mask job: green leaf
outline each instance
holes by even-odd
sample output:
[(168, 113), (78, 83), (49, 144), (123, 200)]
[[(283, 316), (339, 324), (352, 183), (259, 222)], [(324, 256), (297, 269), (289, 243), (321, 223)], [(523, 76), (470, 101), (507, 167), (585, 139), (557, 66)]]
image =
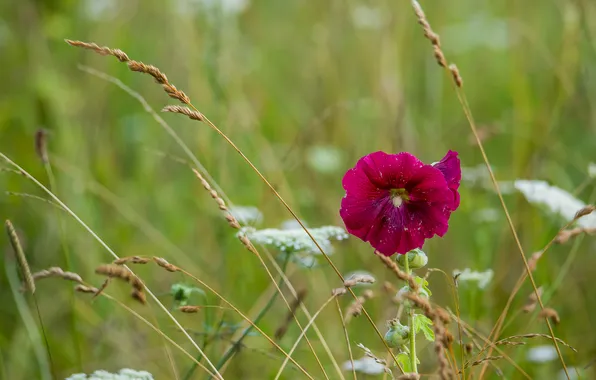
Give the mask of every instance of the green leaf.
[(427, 340), (434, 342), (435, 338), (434, 332), (432, 329), (433, 323), (430, 319), (423, 315), (419, 314), (415, 314), (413, 320), (413, 325), (415, 333), (422, 332)]
[(425, 279), (418, 276), (415, 276), (414, 280), (423, 289), (426, 291), (429, 297), (433, 294), (432, 293), (428, 287), (429, 283)]
[(404, 373), (408, 373), (412, 371), (410, 358), (408, 354), (402, 352), (397, 355), (397, 360), (404, 372)]

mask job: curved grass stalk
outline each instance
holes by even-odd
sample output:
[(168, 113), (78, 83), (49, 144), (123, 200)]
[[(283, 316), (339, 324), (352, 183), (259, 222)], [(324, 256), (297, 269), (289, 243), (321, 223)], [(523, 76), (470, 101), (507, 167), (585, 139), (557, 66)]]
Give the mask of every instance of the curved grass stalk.
[(315, 320), (318, 316), (324, 309), (327, 305), (337, 297), (336, 295), (332, 295), (314, 314), (305, 327), (288, 353), (288, 355), (284, 361), (279, 369), (277, 374), (274, 380), (278, 380), (281, 375), (291, 356), (297, 347), (302, 338), (304, 337), (309, 327), (313, 324)]
[[(152, 76), (162, 87), (169, 96), (191, 107), (195, 111), (183, 112), (193, 119), (203, 121), (226, 141), (242, 158), (273, 193), (291, 215), (298, 223), (312, 241), (339, 278), (343, 282), (345, 279), (338, 269), (297, 215), (289, 205), (273, 186), (256, 167), (248, 157), (236, 146), (234, 142), (213, 123), (208, 118), (201, 114), (193, 104), (185, 93), (179, 90), (169, 82), (166, 76), (156, 67), (132, 60), (123, 51), (106, 47), (101, 47), (94, 43), (88, 43), (80, 41), (66, 40), (64, 41), (72, 46), (91, 50), (100, 55), (110, 55), (116, 58), (122, 63), (126, 63), (131, 71), (140, 72)], [(402, 373), (403, 371), (395, 355), (383, 338), (383, 336), (372, 319), (367, 310), (363, 306), (362, 311), (366, 318)], [(357, 296), (351, 288), (347, 288), (353, 299), (357, 300)], [(185, 107), (175, 106), (180, 110)], [(266, 271), (270, 274), (269, 269), (265, 266)], [(271, 275), (271, 281), (275, 281)], [(117, 84), (118, 80), (112, 82)], [(192, 152), (187, 152), (187, 154), (192, 154)]]
[(39, 365), (40, 377), (43, 380), (49, 380), (53, 378), (51, 369), (51, 365), (46, 352), (41, 348), (45, 346), (42, 344), (43, 339), (35, 323), (35, 321), (27, 305), (27, 303), (22, 293), (18, 291), (20, 284), (17, 275), (17, 270), (16, 265), (9, 260), (5, 260), (5, 268), (7, 277), (17, 308), (25, 327), (31, 341), (36, 358)]
[(216, 376), (213, 372), (208, 369), (183, 348), (174, 341), (156, 326), (154, 325), (135, 311), (117, 299), (111, 296), (105, 292), (102, 292), (101, 295), (113, 301), (121, 307), (126, 310), (138, 319), (147, 325), (156, 332), (162, 337), (188, 357), (198, 366), (204, 370), (204, 371), (212, 376)]
[[(79, 335), (77, 325), (78, 319), (75, 305), (76, 299), (75, 295), (71, 292), (70, 296), (71, 316), (71, 333), (78, 361), (78, 367), (81, 371), (83, 361), (79, 341)], [(55, 176), (53, 172), (52, 165), (48, 154), (45, 148), (45, 143), (41, 142), (46, 139), (41, 134), (38, 138), (40, 139), (39, 146), (40, 144), (41, 155), (45, 170), (48, 178), (50, 191), (56, 194), (58, 194), (57, 190), (58, 188)], [(66, 269), (69, 271), (74, 271), (75, 269), (72, 265), (71, 253), (66, 240), (66, 232), (63, 215), (56, 210), (54, 210), (58, 222), (60, 238), (61, 243), (65, 259)], [(44, 132), (37, 132), (43, 134)]]
[[(195, 281), (203, 287), (208, 290), (225, 303), (246, 321), (257, 331), (264, 337), (281, 353), (288, 358), (288, 354), (270, 337), (264, 332), (248, 317), (244, 314), (230, 302), (218, 292), (206, 283), (182, 268), (178, 268), (179, 272), (187, 276)], [(301, 366), (292, 358), (290, 357), (290, 361), (310, 379), (313, 380), (315, 379)]]
[[(79, 65), (79, 69), (90, 74), (114, 84), (120, 88), (135, 99), (140, 102), (145, 111), (149, 113), (156, 121), (174, 140), (181, 148), (190, 160), (207, 180), (218, 192), (229, 206), (233, 204), (230, 199), (223, 190), (211, 176), (190, 149), (178, 135), (167, 123), (147, 102), (142, 95), (132, 89), (118, 79), (109, 75), (91, 68)], [(315, 324), (314, 329), (317, 335), (334, 365), (341, 377), (341, 371), (324, 338)], [(274, 262), (274, 267), (295, 296), (296, 294), (295, 290), (285, 275)], [(289, 308), (289, 304), (277, 286), (277, 290)], [(309, 318), (310, 316), (305, 306), (301, 304), (301, 308)], [(274, 284), (276, 284), (275, 280), (270, 276)], [(316, 355), (313, 348), (313, 354)], [(268, 271), (267, 267), (264, 268)]]
[[(345, 322), (343, 313), (337, 297), (335, 297), (336, 304), (338, 312), (342, 325), (342, 329), (343, 329), (347, 347), (349, 355), (349, 357), (352, 369), (353, 379), (357, 380), (356, 369), (354, 365), (354, 360), (352, 351), (349, 337)], [(387, 374), (387, 372), (383, 373)]]
[[(119, 259), (120, 258), (102, 239), (65, 204), (55, 195), (34, 177), (9, 158), (4, 153), (0, 152), (0, 157), (9, 164), (19, 171), (41, 189), (57, 203), (72, 217), (115, 259)], [(212, 368), (219, 379), (223, 379), (211, 361), (206, 357), (201, 349), (188, 333), (181, 325), (178, 321), (159, 300), (147, 286), (146, 291), (149, 295), (183, 333), (191, 343), (205, 358), (210, 367)], [(131, 269), (126, 266), (129, 271)], [(135, 273), (131, 270), (133, 274)]]
[[(456, 95), (473, 134), (489, 174), (492, 183), (506, 217), (508, 225), (515, 242), (524, 265), (526, 274), (529, 279), (541, 310), (544, 310), (544, 306), (527, 260), (525, 254), (524, 250), (517, 234), (514, 224), (491, 166), (483, 145), (482, 140), (479, 136), (473, 116), (463, 88), (463, 79), (454, 63), (449, 66), (440, 45), (438, 36), (432, 29), (426, 17), (422, 8), (417, 0), (411, 0), (411, 4), (427, 39), (429, 39), (433, 46), (436, 60), (439, 65), (443, 67), (452, 80)], [(545, 318), (546, 323), (554, 345), (566, 376), (570, 379), (569, 373), (549, 319)], [(482, 379), (489, 362), (485, 361), (480, 372), (479, 378)], [(492, 346), (489, 351), (489, 357), (492, 350)]]

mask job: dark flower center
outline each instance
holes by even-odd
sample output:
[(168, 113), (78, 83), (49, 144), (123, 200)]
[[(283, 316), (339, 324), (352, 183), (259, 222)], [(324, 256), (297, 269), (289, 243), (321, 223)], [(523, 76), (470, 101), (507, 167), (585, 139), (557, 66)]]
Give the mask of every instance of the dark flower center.
[(390, 197), (394, 206), (397, 207), (401, 206), (403, 202), (409, 202), (410, 199), (407, 191), (403, 188), (400, 188), (396, 189), (391, 189), (390, 192)]

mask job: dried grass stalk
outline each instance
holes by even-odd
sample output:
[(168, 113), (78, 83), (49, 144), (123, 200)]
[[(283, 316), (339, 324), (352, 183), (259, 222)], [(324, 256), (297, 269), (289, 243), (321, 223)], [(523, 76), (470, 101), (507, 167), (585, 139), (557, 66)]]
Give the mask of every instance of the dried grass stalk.
[[(503, 345), (515, 339), (527, 339), (540, 338), (544, 338), (548, 339), (552, 341), (552, 337), (547, 334), (533, 333), (529, 333), (531, 334), (526, 334), (511, 336), (500, 340), (494, 343), (497, 345)], [(555, 337), (555, 340), (560, 344), (568, 348), (577, 353), (579, 351), (573, 347), (566, 342), (559, 338)]]
[(35, 138), (35, 149), (36, 153), (43, 164), (47, 164), (49, 161), (47, 149), (47, 137), (48, 133), (45, 129), (41, 128), (36, 131)]
[(137, 289), (133, 289), (132, 294), (131, 292), (131, 297), (139, 302), (144, 305), (147, 303), (145, 293), (142, 291)]
[(170, 105), (163, 108), (161, 112), (167, 112), (183, 114), (193, 120), (201, 121), (205, 120), (203, 114), (197, 111), (191, 110), (190, 108), (181, 106), (174, 105)]
[(344, 323), (348, 323), (353, 317), (357, 317), (362, 314), (363, 306), (366, 301), (374, 297), (373, 291), (367, 288), (362, 294), (362, 295), (357, 297), (348, 307), (345, 312), (345, 316)]
[(224, 212), (225, 218), (230, 226), (235, 229), (240, 229), (241, 226), (237, 220), (229, 211), (224, 200), (219, 195), (210, 185), (207, 180), (203, 177), (199, 171), (193, 168), (192, 170), (201, 183), (204, 188), (210, 195), (215, 201), (218, 205), (219, 209)]
[(587, 205), (578, 211), (575, 215), (574, 220), (576, 220), (582, 217), (590, 214), (595, 211), (596, 211), (596, 206), (592, 205)]
[(5, 225), (9, 240), (13, 249), (15, 255), (17, 259), (18, 264), (22, 272), (24, 279), (25, 289), (33, 294), (36, 289), (34, 279), (32, 275), (25, 255), (21, 245), (20, 240), (12, 223), (10, 220), (6, 220)]
[(405, 282), (409, 285), (410, 289), (415, 292), (419, 290), (420, 286), (415, 280), (413, 276), (411, 276), (404, 272), (400, 270), (396, 262), (391, 259), (391, 258), (384, 255), (376, 251), (375, 253), (386, 267), (394, 273), (397, 277), (399, 279)]
[(529, 313), (533, 311), (536, 307), (538, 303), (538, 298), (536, 293), (541, 297), (543, 292), (543, 287), (538, 287), (537, 292), (532, 292), (528, 297), (526, 303), (522, 309), (523, 313)]
[(101, 265), (95, 269), (95, 273), (106, 276), (112, 278), (116, 278), (124, 281), (128, 283), (135, 289), (140, 291), (144, 291), (144, 286), (140, 279), (135, 275), (128, 269), (122, 266), (114, 264), (104, 264), (106, 265)]
[(454, 83), (455, 83), (457, 87), (463, 87), (463, 78), (462, 78), (456, 65), (454, 64), (450, 64), (449, 67), (449, 69), (453, 77)]
[(129, 257), (124, 257), (113, 261), (113, 264), (118, 265), (123, 265), (128, 263), (135, 264), (145, 264), (151, 261), (151, 259), (146, 257), (136, 256), (131, 256)]
[(419, 374), (415, 373), (406, 373), (397, 377), (396, 380), (418, 380), (421, 378)]
[(65, 271), (59, 267), (52, 267), (47, 269), (46, 269), (33, 273), (32, 277), (36, 281), (46, 278), (56, 277), (75, 282), (82, 284), (84, 283), (80, 275), (77, 274), (77, 273)]
[(180, 270), (179, 268), (172, 264), (171, 264), (164, 259), (159, 257), (152, 257), (153, 261), (159, 266), (165, 269), (170, 272), (176, 272)]
[(373, 276), (365, 274), (355, 274), (357, 275), (353, 275), (349, 278), (344, 281), (344, 287), (351, 287), (360, 284), (372, 284), (375, 282), (375, 278)]
[(572, 238), (577, 236), (583, 233), (590, 235), (596, 235), (596, 228), (577, 227), (577, 228), (563, 230), (558, 233), (555, 239), (555, 243), (559, 244), (563, 244), (568, 242)]
[(202, 308), (199, 306), (188, 305), (184, 306), (181, 306), (177, 309), (180, 311), (184, 313), (197, 313)]
[(282, 324), (278, 328), (275, 332), (274, 336), (275, 340), (279, 340), (283, 338), (286, 333), (288, 328), (294, 317), (295, 312), (303, 301), (307, 294), (308, 293), (306, 289), (301, 289), (297, 292), (297, 296), (290, 306), (290, 308), (286, 314), (286, 316)]
[(65, 39), (65, 40), (69, 45), (73, 46), (91, 50), (101, 55), (110, 55), (115, 57), (122, 62), (126, 62), (130, 61), (129, 57), (122, 51), (118, 49), (112, 49), (105, 46), (101, 47), (95, 43), (90, 43), (79, 41)]
[(91, 50), (101, 55), (110, 55), (115, 57), (122, 62), (125, 62), (130, 70), (134, 72), (138, 72), (147, 74), (153, 77), (162, 87), (169, 96), (180, 101), (185, 104), (190, 104), (190, 99), (184, 92), (178, 89), (172, 84), (168, 80), (167, 76), (156, 67), (139, 61), (132, 60), (122, 51), (118, 49), (112, 49), (108, 47), (101, 47), (94, 43), (89, 43), (80, 41), (66, 40), (65, 41), (72, 46), (79, 47)]
[(559, 324), (561, 321), (557, 311), (551, 308), (544, 308), (539, 314), (540, 319), (541, 318), (547, 318), (551, 320), (554, 324)]
[(76, 285), (74, 289), (78, 292), (85, 293), (95, 294), (99, 293), (99, 290), (97, 288), (79, 284), (80, 285)]

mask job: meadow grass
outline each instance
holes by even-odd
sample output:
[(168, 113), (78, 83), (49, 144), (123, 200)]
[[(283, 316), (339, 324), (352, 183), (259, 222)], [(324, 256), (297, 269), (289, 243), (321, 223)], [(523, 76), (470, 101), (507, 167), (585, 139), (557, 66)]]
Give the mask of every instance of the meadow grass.
[[(595, 347), (591, 324), (596, 297), (590, 292), (594, 244), (590, 210), (571, 218), (544, 204), (533, 205), (510, 184), (517, 179), (545, 180), (589, 204), (596, 200), (591, 162), (596, 162), (593, 116), (594, 24), (596, 8), (586, 1), (531, 4), (423, 3), (424, 10), (407, 2), (288, 2), (254, 1), (241, 11), (202, 8), (192, 1), (121, 3), (106, 1), (103, 9), (84, 1), (74, 8), (64, 2), (0, 4), (0, 40), (3, 92), (0, 96), (0, 188), (0, 209), (7, 222), (5, 271), (1, 278), (0, 378), (65, 378), (74, 373), (131, 368), (149, 371), (157, 378), (367, 378), (354, 364), (363, 356), (388, 369), (375, 377), (400, 376), (402, 364), (383, 339), (386, 322), (403, 312), (394, 292), (407, 282), (413, 291), (419, 286), (390, 260), (381, 264), (368, 245), (355, 238), (330, 243), (315, 237), (314, 227), (343, 224), (338, 214), (343, 173), (360, 157), (372, 151), (410, 151), (428, 162), (437, 161), (447, 149), (457, 150), (465, 168), (460, 209), (453, 214), (447, 237), (426, 242), (432, 302), (413, 294), (405, 294), (434, 323), (435, 345), (418, 340), (418, 369), (424, 378), (543, 378), (592, 377)], [(275, 228), (293, 218), (312, 240), (315, 253), (292, 260), (277, 247), (254, 245), (244, 227)], [(486, 287), (451, 274), (459, 267), (495, 274)], [(261, 222), (246, 221), (233, 214), (236, 205), (256, 206), (262, 214)], [(547, 344), (557, 353), (542, 363), (531, 354)], [(370, 272), (376, 281), (349, 282), (355, 270)], [(181, 301), (170, 290), (174, 283), (193, 289)], [(26, 293), (21, 293), (14, 273), (24, 274)]]

